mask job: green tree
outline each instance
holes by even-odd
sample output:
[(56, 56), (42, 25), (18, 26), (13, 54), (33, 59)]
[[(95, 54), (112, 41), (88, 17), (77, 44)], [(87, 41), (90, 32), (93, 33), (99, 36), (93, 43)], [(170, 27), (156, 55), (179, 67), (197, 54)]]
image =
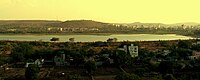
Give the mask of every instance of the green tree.
[(172, 73), (173, 69), (173, 63), (169, 61), (163, 61), (159, 64), (159, 65), (158, 69), (159, 67), (159, 72), (163, 74), (170, 73)]
[(192, 55), (192, 51), (188, 49), (180, 48), (179, 49), (178, 47), (177, 52), (180, 58), (186, 58), (191, 55)]
[(23, 53), (25, 58), (28, 59), (28, 58), (32, 58), (33, 52), (34, 54), (33, 46), (27, 43), (24, 43), (20, 45), (21, 49), (20, 47), (20, 52), (22, 52)]
[(190, 48), (192, 44), (192, 43), (193, 42), (189, 41), (180, 40), (178, 43), (178, 47), (183, 48)]
[(119, 66), (125, 65), (129, 63), (128, 62), (131, 60), (131, 56), (124, 51), (118, 50), (116, 55), (116, 59)]
[(192, 45), (191, 49), (196, 51), (200, 51), (200, 45), (198, 44), (196, 45)]
[(34, 52), (33, 47), (27, 43), (23, 43), (19, 45), (16, 45), (12, 51), (12, 55), (11, 55), (14, 61), (24, 61), (22, 60), (27, 59), (34, 58), (32, 56)]
[(39, 67), (36, 65), (30, 65), (28, 66), (30, 67), (26, 68), (25, 75), (26, 79), (29, 80), (38, 80)]
[(139, 76), (145, 76), (143, 75), (147, 72), (147, 68), (136, 68), (135, 72), (133, 72)]
[(74, 42), (75, 40), (75, 38), (69, 38), (70, 43), (71, 42)]
[(5, 63), (2, 56), (0, 54), (0, 66), (4, 64)]
[(171, 74), (167, 74), (164, 76), (164, 80), (178, 80)]
[(87, 70), (89, 74), (91, 74), (97, 69), (96, 62), (94, 61), (89, 61), (91, 60), (87, 61), (85, 64), (85, 67)]
[(11, 57), (12, 55), (12, 61), (17, 62), (23, 62), (25, 60), (24, 55), (23, 53), (19, 52), (14, 52), (16, 53), (12, 53)]
[(115, 80), (140, 80), (140, 77), (134, 74), (124, 73), (126, 72), (122, 72), (118, 74), (117, 75), (115, 78)]
[(162, 77), (162, 75), (157, 75), (153, 77), (148, 80), (164, 80)]
[(54, 38), (50, 39), (50, 41), (55, 41), (53, 42), (58, 41), (59, 41), (59, 38), (52, 37)]
[(139, 54), (140, 52), (139, 57), (142, 58), (148, 57), (148, 56), (150, 52), (149, 50), (145, 49), (140, 49), (139, 52)]
[(67, 80), (83, 80), (83, 79), (80, 75), (76, 74), (72, 75), (68, 75), (68, 76)]

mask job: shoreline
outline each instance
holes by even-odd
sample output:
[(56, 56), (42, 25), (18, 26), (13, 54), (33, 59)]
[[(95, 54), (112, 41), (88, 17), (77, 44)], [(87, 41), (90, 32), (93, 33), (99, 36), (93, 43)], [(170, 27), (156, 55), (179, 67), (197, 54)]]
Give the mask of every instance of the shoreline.
[(105, 36), (110, 35), (121, 35), (128, 34), (143, 35), (149, 34), (152, 35), (178, 35), (191, 37), (193, 36), (188, 35), (184, 35), (173, 33), (49, 33), (51, 34), (45, 33), (21, 33), (23, 34), (19, 33), (4, 33), (6, 34), (2, 33), (4, 34), (0, 33), (0, 35), (107, 35)]

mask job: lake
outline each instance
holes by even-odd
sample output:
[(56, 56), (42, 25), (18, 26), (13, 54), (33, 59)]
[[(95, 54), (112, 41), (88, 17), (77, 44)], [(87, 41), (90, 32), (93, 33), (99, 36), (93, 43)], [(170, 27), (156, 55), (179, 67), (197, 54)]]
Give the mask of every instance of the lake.
[(6, 35), (2, 34), (1, 36), (0, 34), (0, 40), (4, 40), (17, 41), (40, 41), (38, 40), (46, 41), (50, 41), (51, 38), (55, 37), (60, 39), (60, 42), (64, 42), (69, 41), (69, 38), (75, 38), (75, 42), (86, 42), (101, 41), (105, 41), (109, 38), (117, 38), (119, 42), (120, 41), (149, 41), (166, 40), (176, 40), (180, 39), (183, 40), (188, 39), (192, 39), (192, 37), (179, 35), (173, 34), (163, 34), (165, 35), (157, 34), (120, 34), (104, 35), (92, 35), (92, 34), (90, 35), (86, 34), (88, 35), (77, 34), (79, 35), (74, 34), (76, 35), (35, 35), (37, 34), (25, 35), (20, 34), (14, 35)]

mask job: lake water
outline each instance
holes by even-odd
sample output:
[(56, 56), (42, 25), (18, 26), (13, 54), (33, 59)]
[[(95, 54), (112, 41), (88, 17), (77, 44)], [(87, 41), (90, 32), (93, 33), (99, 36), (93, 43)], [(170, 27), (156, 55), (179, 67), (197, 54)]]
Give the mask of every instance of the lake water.
[(115, 34), (111, 35), (0, 35), (0, 40), (4, 40), (19, 41), (40, 41), (38, 40), (46, 41), (50, 41), (51, 38), (55, 37), (61, 39), (58, 41), (63, 42), (69, 41), (69, 38), (75, 38), (75, 41), (78, 42), (86, 42), (101, 41), (105, 41), (109, 38), (117, 38), (119, 42), (120, 41), (149, 41), (166, 40), (170, 40), (187, 39), (192, 39), (192, 37), (179, 35), (173, 34), (166, 34), (162, 35), (154, 34)]

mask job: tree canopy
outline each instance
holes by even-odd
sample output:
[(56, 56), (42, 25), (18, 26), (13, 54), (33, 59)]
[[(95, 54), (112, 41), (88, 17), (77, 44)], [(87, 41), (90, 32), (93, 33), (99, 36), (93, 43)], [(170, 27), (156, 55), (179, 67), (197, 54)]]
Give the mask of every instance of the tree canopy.
[(134, 74), (124, 73), (126, 72), (122, 72), (118, 74), (117, 75), (115, 78), (115, 80), (140, 80), (140, 77)]
[(26, 79), (29, 80), (38, 80), (39, 67), (36, 65), (30, 65), (28, 66), (30, 67), (26, 68), (25, 75)]

